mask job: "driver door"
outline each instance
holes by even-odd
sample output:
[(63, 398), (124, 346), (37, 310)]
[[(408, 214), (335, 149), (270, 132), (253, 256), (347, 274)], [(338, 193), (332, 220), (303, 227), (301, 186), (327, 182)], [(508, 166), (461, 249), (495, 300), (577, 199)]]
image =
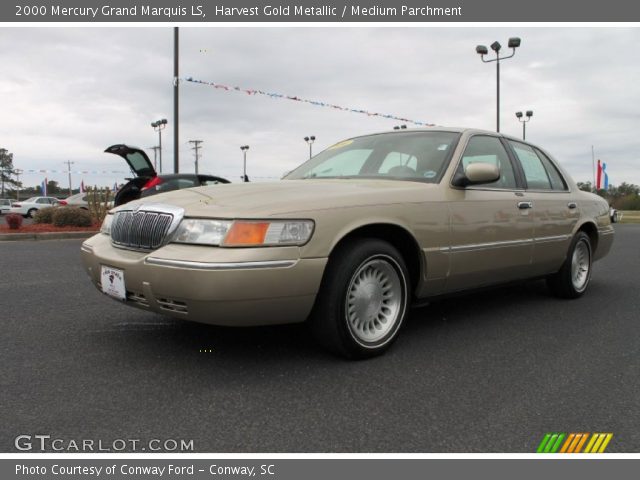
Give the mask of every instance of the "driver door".
[(448, 292), (494, 284), (525, 277), (531, 264), (533, 249), (533, 216), (522, 183), (521, 176), (500, 137), (488, 135), (475, 135), (470, 138), (455, 172), (461, 173), (466, 166), (477, 162), (488, 163), (498, 166), (501, 176), (496, 182), (479, 185), (470, 185), (464, 188), (452, 186), (449, 191), (450, 226), (449, 261), (450, 269), (445, 288)]

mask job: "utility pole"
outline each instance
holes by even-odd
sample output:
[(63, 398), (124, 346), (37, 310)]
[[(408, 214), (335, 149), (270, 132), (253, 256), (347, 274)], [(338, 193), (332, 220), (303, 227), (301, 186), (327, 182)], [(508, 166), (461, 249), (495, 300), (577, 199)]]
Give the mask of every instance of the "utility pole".
[(20, 176), (22, 175), (23, 171), (24, 170), (18, 169), (17, 169), (13, 172), (16, 176), (16, 200), (19, 201), (20, 199), (20, 186), (21, 188), (20, 181)]
[(76, 162), (67, 161), (62, 163), (67, 164), (68, 170), (69, 192), (69, 196), (73, 195), (72, 194), (72, 188), (71, 169), (71, 165), (72, 165)]
[(596, 177), (595, 158), (594, 147), (592, 144), (591, 148), (592, 158), (592, 168), (593, 178), (592, 191), (596, 192)]
[(174, 27), (174, 173), (179, 173), (179, 27)]
[(199, 152), (200, 144), (204, 142), (201, 140), (189, 140), (189, 143), (194, 144), (194, 148), (191, 149), (195, 151), (195, 172), (196, 176), (199, 172), (198, 170), (199, 160)]

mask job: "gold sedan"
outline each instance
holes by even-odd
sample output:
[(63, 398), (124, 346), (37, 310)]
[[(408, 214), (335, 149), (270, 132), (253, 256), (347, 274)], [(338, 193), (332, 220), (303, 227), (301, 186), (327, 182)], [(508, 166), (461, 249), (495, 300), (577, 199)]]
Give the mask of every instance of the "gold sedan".
[(580, 190), (561, 166), (539, 147), (496, 133), (474, 130), (436, 128), (397, 131), (353, 138), (333, 145), (288, 174), (281, 182), (219, 185), (170, 192), (114, 208), (105, 219), (100, 233), (82, 243), (82, 259), (91, 279), (102, 292), (128, 305), (182, 319), (220, 325), (248, 326), (308, 321), (318, 341), (333, 351), (354, 359), (381, 354), (396, 339), (411, 304), (431, 297), (530, 278), (546, 278), (552, 294), (567, 298), (581, 297), (590, 282), (593, 262), (608, 254), (614, 238), (606, 200)]

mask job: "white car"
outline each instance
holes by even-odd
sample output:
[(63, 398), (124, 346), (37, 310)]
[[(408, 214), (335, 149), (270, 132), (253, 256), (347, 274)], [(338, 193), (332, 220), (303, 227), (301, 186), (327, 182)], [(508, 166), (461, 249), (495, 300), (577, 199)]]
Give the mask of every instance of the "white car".
[(11, 207), (12, 201), (8, 199), (0, 199), (0, 214), (4, 214), (9, 213)]
[(56, 206), (59, 204), (59, 200), (54, 197), (32, 197), (24, 201), (14, 202), (11, 207), (10, 213), (15, 213), (32, 218), (39, 209), (49, 207)]
[(75, 194), (66, 198), (66, 199), (59, 201), (60, 205), (80, 208), (88, 210), (88, 199), (87, 201), (88, 194), (84, 192), (80, 192), (82, 193)]

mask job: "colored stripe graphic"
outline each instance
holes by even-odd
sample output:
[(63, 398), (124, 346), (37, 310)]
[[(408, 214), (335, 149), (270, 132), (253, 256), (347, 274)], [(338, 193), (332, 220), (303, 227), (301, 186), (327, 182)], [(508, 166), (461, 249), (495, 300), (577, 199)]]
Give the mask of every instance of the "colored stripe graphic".
[[(545, 434), (536, 451), (538, 453), (603, 453), (606, 449), (613, 436), (613, 433), (568, 433), (570, 434), (552, 432)], [(586, 446), (583, 450), (586, 442)]]
[(539, 446), (536, 453), (556, 453), (562, 443), (562, 440), (565, 438), (566, 434), (562, 433), (547, 433), (544, 437)]

